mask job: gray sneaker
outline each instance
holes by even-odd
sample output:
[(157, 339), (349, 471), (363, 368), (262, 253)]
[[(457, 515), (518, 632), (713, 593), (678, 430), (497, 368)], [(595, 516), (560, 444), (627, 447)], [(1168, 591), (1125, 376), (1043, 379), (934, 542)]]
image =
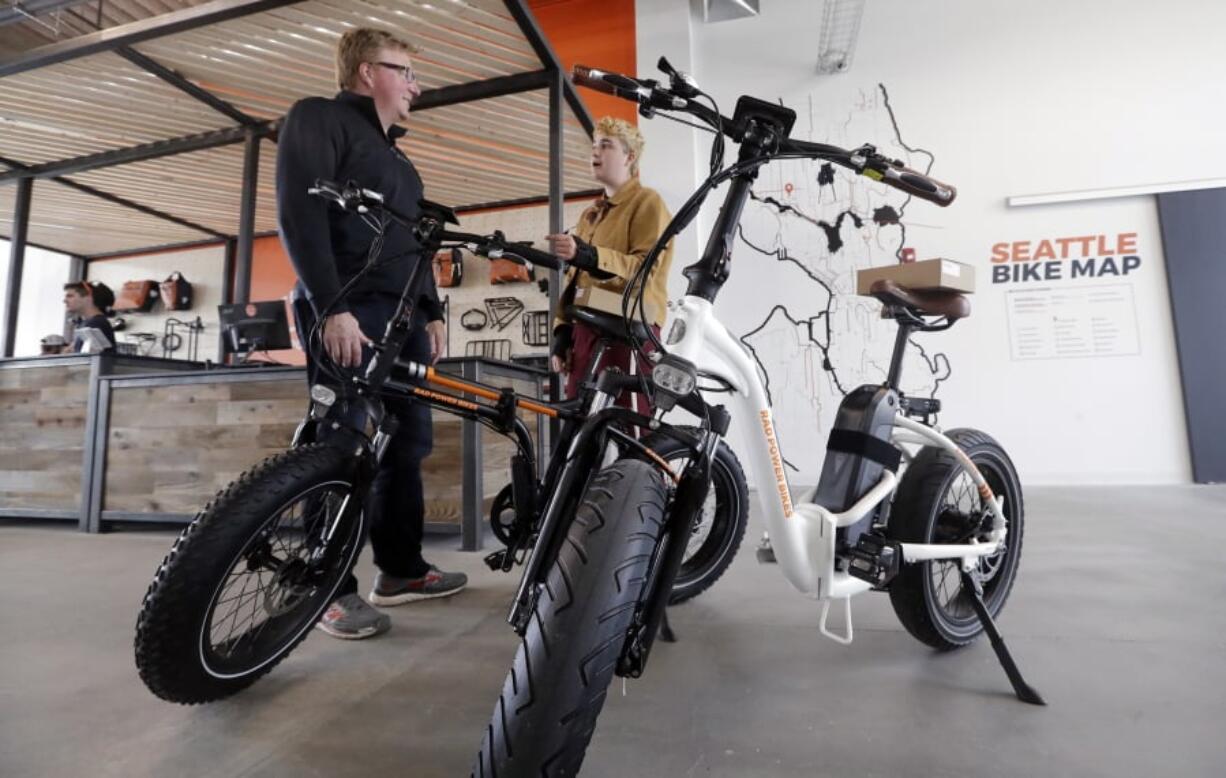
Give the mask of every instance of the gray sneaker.
[(466, 574), (442, 572), (436, 566), (432, 566), (424, 577), (414, 579), (393, 577), (382, 573), (377, 574), (369, 596), (372, 603), (387, 607), (422, 600), (445, 597), (455, 594), (465, 588), (468, 580)]
[(391, 626), (390, 617), (368, 604), (356, 592), (339, 597), (333, 601), (315, 626), (335, 638), (357, 640), (373, 637), (388, 631)]

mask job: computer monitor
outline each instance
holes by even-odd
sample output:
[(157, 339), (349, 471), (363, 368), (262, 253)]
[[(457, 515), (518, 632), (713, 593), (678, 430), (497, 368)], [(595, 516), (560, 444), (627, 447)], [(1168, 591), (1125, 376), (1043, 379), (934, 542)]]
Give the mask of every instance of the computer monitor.
[(219, 305), (220, 326), (225, 334), (227, 353), (239, 354), (292, 348), (285, 301), (281, 300), (264, 301)]

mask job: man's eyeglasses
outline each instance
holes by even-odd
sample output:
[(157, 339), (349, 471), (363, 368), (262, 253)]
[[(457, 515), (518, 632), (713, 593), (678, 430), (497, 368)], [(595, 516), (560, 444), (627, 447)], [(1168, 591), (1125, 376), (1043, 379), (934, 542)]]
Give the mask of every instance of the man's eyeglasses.
[(402, 65), (394, 63), (380, 61), (372, 63), (399, 72), (406, 82), (413, 83), (418, 81), (411, 65)]

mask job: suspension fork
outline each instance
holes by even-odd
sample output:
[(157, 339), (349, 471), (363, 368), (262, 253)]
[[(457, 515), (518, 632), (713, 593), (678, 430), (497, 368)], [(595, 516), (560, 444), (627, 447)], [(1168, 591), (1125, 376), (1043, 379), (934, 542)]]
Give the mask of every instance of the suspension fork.
[(676, 578), (682, 564), (694, 526), (694, 520), (702, 509), (710, 488), (712, 460), (721, 436), (708, 428), (697, 443), (697, 455), (691, 459), (680, 479), (657, 551), (655, 563), (656, 572), (648, 581), (649, 590), (642, 597), (642, 604), (618, 662), (616, 671), (619, 676), (637, 678), (641, 676), (663, 619)]
[(572, 440), (558, 482), (553, 489), (543, 512), (537, 539), (529, 556), (507, 619), (517, 633), (522, 635), (526, 629), (549, 569), (568, 531), (578, 502), (586, 490), (587, 483), (599, 466), (607, 438), (605, 429), (619, 420), (634, 425), (647, 424), (650, 420), (628, 409), (612, 406), (622, 390), (637, 386), (637, 378), (611, 370), (600, 374), (587, 417)]

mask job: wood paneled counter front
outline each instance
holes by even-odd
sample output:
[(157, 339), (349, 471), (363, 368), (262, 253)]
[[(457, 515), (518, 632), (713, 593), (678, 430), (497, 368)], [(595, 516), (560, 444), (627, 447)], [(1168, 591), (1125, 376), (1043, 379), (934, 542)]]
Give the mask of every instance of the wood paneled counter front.
[[(59, 358), (21, 371), (0, 369), (0, 418), (4, 447), (0, 460), (0, 515), (77, 519), (87, 531), (98, 531), (117, 522), (187, 522), (221, 489), (254, 464), (286, 448), (307, 407), (305, 371), (297, 367), (211, 368), (168, 371), (165, 363), (134, 372), (128, 365), (99, 374), (93, 357)], [(505, 484), (513, 444), (472, 422), (434, 411), (434, 451), (424, 464), (428, 530), (462, 532), (464, 548), (480, 548), (481, 523), (493, 498)], [(540, 397), (544, 373), (536, 368), (476, 358), (441, 359), (438, 369), (497, 387), (508, 386), (525, 396)], [(544, 437), (544, 424), (537, 424), (538, 448)]]
[(96, 425), (96, 388), (101, 376), (202, 369), (201, 363), (147, 357), (87, 354), (0, 359), (0, 516), (77, 521), (85, 528), (94, 448), (91, 444)]

